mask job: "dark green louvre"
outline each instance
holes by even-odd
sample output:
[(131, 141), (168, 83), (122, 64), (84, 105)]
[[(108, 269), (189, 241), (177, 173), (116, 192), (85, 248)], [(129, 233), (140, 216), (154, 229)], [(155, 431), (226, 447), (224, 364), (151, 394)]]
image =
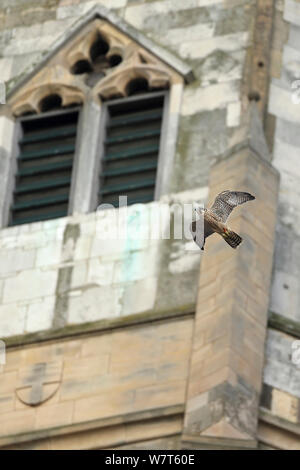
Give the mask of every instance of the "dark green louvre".
[(158, 159), (164, 100), (164, 94), (130, 100), (122, 100), (115, 104), (108, 105), (108, 117), (106, 129), (105, 148), (102, 164), (100, 179), (99, 204), (110, 204), (119, 207), (119, 196), (127, 196), (127, 204), (144, 203), (154, 200), (155, 185)]
[(17, 159), (17, 168), (13, 201), (10, 217), (10, 225), (15, 225), (66, 216), (68, 212), (68, 205), (76, 137), (79, 109), (74, 109), (56, 113), (51, 112), (43, 115), (21, 119), (22, 137), (19, 142), (20, 153)]

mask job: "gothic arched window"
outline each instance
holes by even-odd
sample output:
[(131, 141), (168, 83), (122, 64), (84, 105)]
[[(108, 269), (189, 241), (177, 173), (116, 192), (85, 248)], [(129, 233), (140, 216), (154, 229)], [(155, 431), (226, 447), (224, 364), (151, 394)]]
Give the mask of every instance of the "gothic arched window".
[(183, 79), (176, 69), (160, 59), (145, 47), (106, 20), (96, 17), (82, 27), (54, 53), (22, 84), (17, 86), (9, 98), (7, 105), (11, 113), (17, 120), (15, 146), (15, 159), (10, 172), (11, 197), (9, 207), (2, 218), (9, 224), (14, 225), (64, 216), (76, 212), (85, 213), (94, 210), (102, 203), (118, 206), (119, 195), (127, 196), (128, 204), (148, 202), (158, 198), (166, 189), (167, 178), (165, 168), (166, 142), (171, 155), (175, 151), (176, 135)]

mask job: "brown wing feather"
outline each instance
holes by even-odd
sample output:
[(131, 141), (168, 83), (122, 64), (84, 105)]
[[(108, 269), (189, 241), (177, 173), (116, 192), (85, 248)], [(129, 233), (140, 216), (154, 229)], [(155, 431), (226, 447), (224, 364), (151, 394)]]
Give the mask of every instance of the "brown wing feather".
[(233, 209), (237, 206), (251, 200), (255, 199), (255, 197), (249, 193), (245, 192), (229, 191), (222, 191), (216, 198), (213, 204), (210, 209), (217, 217), (219, 217), (222, 222), (225, 223)]

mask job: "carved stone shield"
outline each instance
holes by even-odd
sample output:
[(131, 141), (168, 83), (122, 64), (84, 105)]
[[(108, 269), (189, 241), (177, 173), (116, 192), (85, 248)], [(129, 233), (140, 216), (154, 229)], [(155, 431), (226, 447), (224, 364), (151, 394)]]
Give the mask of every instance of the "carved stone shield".
[(19, 381), (16, 390), (16, 394), (20, 401), (27, 405), (34, 406), (41, 404), (53, 396), (58, 389), (61, 382), (62, 370), (63, 361), (54, 361), (52, 362), (42, 362), (29, 365), (21, 369), (19, 373)]

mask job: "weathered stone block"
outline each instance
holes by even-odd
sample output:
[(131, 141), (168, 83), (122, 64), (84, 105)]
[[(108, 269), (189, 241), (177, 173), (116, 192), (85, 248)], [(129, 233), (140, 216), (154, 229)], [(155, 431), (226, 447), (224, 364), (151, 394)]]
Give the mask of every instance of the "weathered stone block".
[(0, 305), (0, 337), (4, 338), (10, 336), (23, 333), (25, 325), (26, 313), (26, 306), (13, 303), (6, 305)]
[(28, 269), (21, 272), (15, 276), (6, 279), (5, 282), (3, 294), (3, 302), (6, 303), (18, 301), (22, 301), (37, 298), (43, 296), (53, 295), (55, 293), (57, 272), (53, 271), (44, 271), (40, 269)]
[[(255, 155), (249, 150), (237, 153), (215, 165), (211, 172), (211, 200), (222, 190), (226, 189), (221, 177), (232, 172), (233, 188), (255, 192), (255, 181), (259, 179), (262, 185), (258, 196), (259, 204), (241, 208), (236, 211), (231, 227), (244, 236), (245, 240), (238, 250), (234, 251), (215, 237), (207, 246), (201, 265), (199, 289), (193, 349), (189, 380), (188, 399), (196, 403), (197, 397), (206, 392), (211, 396), (211, 404), (186, 414), (184, 432), (187, 436), (202, 433), (212, 436), (226, 438), (228, 433), (236, 438), (251, 440), (256, 434), (258, 398), (260, 392), (264, 353), (264, 340), (268, 302), (268, 294), (271, 278), (271, 270), (274, 242), (274, 236), (268, 237), (266, 250), (266, 238), (260, 227), (255, 225), (255, 218), (261, 218), (265, 208), (273, 211), (269, 228), (272, 234), (275, 230), (276, 192), (278, 185), (278, 175), (262, 158)], [(206, 276), (206, 270), (217, 270), (214, 282), (201, 282), (201, 278)], [(257, 303), (257, 314), (252, 318), (248, 313), (247, 306), (249, 301)], [(216, 309), (205, 310), (205, 300), (215, 299)], [(243, 210), (252, 214), (254, 224), (242, 216)], [(266, 260), (259, 257), (260, 248), (265, 250)], [(269, 181), (267, 186), (263, 186), (264, 174)], [(268, 185), (272, 183), (274, 190), (270, 195)], [(250, 170), (252, 177), (246, 180)], [(241, 187), (245, 180), (247, 185)]]

